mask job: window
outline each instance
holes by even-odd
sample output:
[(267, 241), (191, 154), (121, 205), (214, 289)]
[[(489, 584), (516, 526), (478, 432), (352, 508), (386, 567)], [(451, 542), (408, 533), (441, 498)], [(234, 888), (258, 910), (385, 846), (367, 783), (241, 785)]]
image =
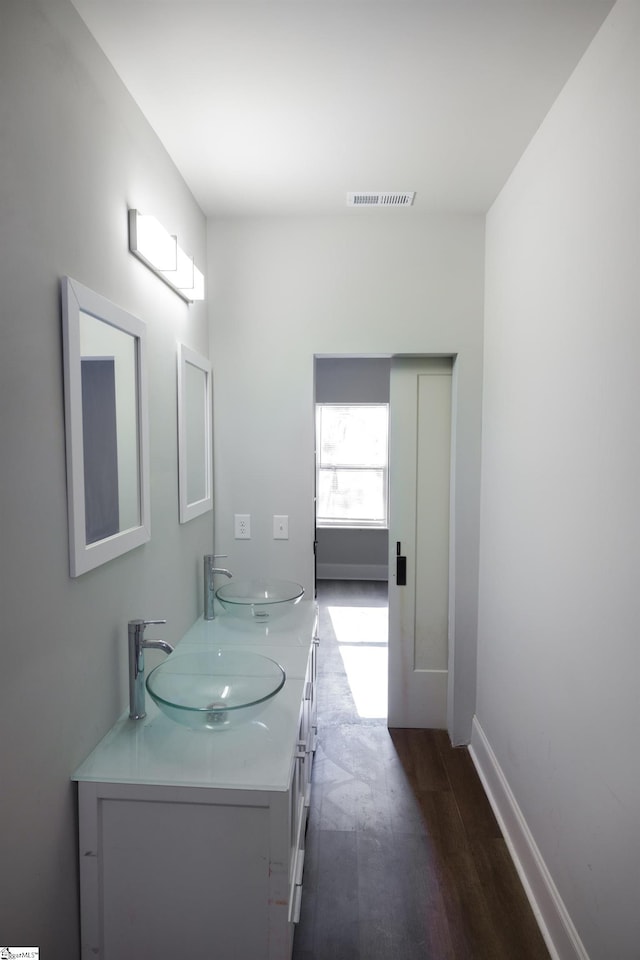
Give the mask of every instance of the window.
[(323, 404), (316, 404), (317, 482), (317, 522), (319, 526), (387, 527), (388, 452), (388, 404)]

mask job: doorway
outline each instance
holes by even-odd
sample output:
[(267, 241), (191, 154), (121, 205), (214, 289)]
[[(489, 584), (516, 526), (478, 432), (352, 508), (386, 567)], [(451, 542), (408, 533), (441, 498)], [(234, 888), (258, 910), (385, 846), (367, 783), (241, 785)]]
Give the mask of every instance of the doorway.
[[(390, 410), (391, 435), (390, 456), (385, 466), (385, 484), (391, 484), (391, 518), (386, 515), (384, 524), (368, 519), (349, 522), (344, 518), (336, 524), (319, 522), (318, 490), (315, 497), (317, 581), (386, 583), (386, 645), (382, 650), (379, 628), (367, 625), (367, 611), (336, 607), (334, 631), (346, 638), (339, 647), (353, 692), (367, 685), (365, 668), (377, 663), (368, 686), (378, 688), (380, 665), (384, 661), (389, 696), (386, 715), (390, 726), (446, 727), (449, 680), (449, 570), (451, 454), (452, 359), (418, 357), (384, 358), (334, 356), (315, 358), (315, 403), (320, 404), (386, 404)], [(376, 638), (368, 651), (366, 637), (370, 632)], [(369, 615), (380, 622), (380, 609)], [(397, 579), (402, 560), (402, 580)]]
[(315, 501), (316, 583), (318, 598), (325, 609), (328, 629), (333, 641), (338, 670), (332, 673), (345, 686), (344, 694), (353, 714), (361, 720), (387, 720), (388, 684), (388, 442), (388, 418), (390, 358), (340, 357), (316, 357), (315, 376), (317, 489)]

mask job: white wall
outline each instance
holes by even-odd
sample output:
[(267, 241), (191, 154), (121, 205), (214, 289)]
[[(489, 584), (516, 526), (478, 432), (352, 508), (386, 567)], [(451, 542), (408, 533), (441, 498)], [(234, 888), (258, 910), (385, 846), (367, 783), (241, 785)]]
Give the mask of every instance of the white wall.
[(640, 641), (640, 561), (640, 376), (640, 7), (635, 0), (619, 0), (490, 212), (487, 225), (487, 248), (477, 729), (479, 747), (484, 736), (534, 841), (571, 920), (558, 936), (559, 955), (604, 960), (637, 960), (640, 948)]
[[(212, 513), (185, 526), (178, 525), (176, 406), (176, 341), (208, 354), (208, 324), (205, 305), (187, 306), (127, 251), (127, 206), (155, 212), (202, 264), (205, 260), (206, 221), (179, 175), (67, 0), (3, 0), (0, 15), (0, 604), (2, 642), (0, 672), (0, 927), (3, 943), (36, 944), (49, 960), (74, 960), (79, 954), (75, 792), (70, 775), (127, 705), (126, 622), (133, 617), (167, 617), (169, 624), (157, 632), (168, 639), (181, 635), (201, 610), (201, 555), (212, 547)], [(73, 581), (69, 576), (59, 279), (66, 273), (147, 321), (150, 396), (151, 542)]]
[(343, 357), (317, 357), (315, 365), (315, 398), (317, 403), (389, 403), (391, 359), (383, 357)]
[(388, 578), (388, 529), (318, 527), (316, 531), (317, 547), (316, 545), (317, 579), (352, 580), (368, 580), (386, 582)]
[[(265, 570), (303, 583), (309, 593), (313, 586), (313, 458), (313, 354), (458, 353), (456, 460), (456, 603), (454, 633), (457, 720), (451, 731), (458, 742), (468, 739), (475, 695), (475, 674), (483, 273), (483, 217), (428, 217), (412, 209), (401, 211), (351, 211), (340, 217), (209, 222), (212, 358), (214, 370), (214, 445), (216, 552), (229, 554), (227, 563), (236, 574), (255, 574)], [(233, 513), (251, 514), (252, 540), (233, 540)], [(272, 514), (289, 514), (289, 541), (271, 539)]]

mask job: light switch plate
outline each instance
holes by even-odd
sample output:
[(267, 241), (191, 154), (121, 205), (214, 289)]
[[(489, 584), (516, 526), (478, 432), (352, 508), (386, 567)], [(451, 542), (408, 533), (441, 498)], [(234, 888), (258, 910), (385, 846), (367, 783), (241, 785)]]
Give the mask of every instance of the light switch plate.
[(273, 539), (288, 539), (289, 536), (288, 531), (288, 515), (274, 515), (273, 520)]

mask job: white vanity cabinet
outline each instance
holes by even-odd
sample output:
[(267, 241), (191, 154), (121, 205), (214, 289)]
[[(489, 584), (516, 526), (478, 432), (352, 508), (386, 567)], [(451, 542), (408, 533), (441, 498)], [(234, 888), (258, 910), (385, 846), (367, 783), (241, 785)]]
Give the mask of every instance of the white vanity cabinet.
[[(253, 631), (239, 632), (234, 641), (280, 661), (287, 675), (285, 686), (255, 721), (220, 733), (185, 729), (160, 714), (147, 695), (147, 718), (136, 722), (124, 715), (73, 776), (78, 782), (82, 960), (140, 960), (141, 956), (162, 960), (183, 956), (193, 960), (286, 960), (291, 956), (294, 928), (299, 916), (302, 893), (306, 823), (310, 801), (312, 763), (317, 729), (315, 712), (316, 604), (303, 603), (298, 610), (264, 635)], [(223, 619), (194, 626), (182, 643), (228, 645)]]

